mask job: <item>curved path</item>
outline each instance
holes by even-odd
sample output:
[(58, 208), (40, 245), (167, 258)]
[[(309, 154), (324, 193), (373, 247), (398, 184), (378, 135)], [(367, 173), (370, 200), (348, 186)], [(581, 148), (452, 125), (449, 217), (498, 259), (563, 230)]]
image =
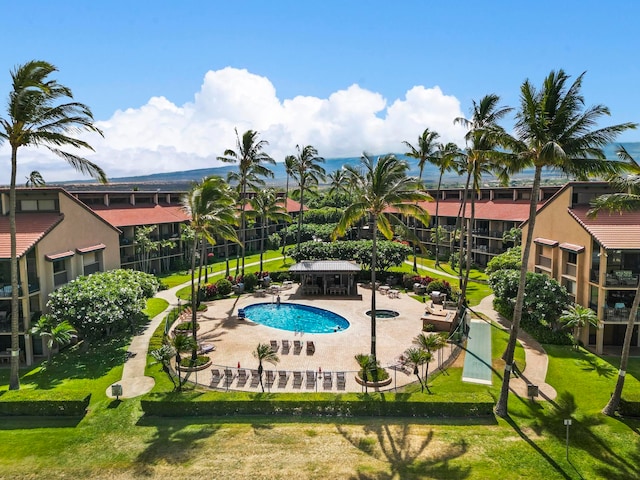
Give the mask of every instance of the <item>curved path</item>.
[[(123, 393), (120, 398), (133, 398), (150, 392), (155, 384), (153, 378), (144, 375), (151, 336), (164, 319), (168, 312), (178, 304), (177, 291), (184, 287), (188, 283), (158, 292), (156, 297), (165, 299), (169, 304), (168, 308), (151, 320), (144, 332), (133, 338), (128, 350), (128, 360), (125, 362), (121, 381), (115, 382), (122, 386)], [(542, 349), (541, 345), (526, 333), (521, 331), (517, 337), (525, 350), (526, 360), (526, 370), (518, 377), (512, 377), (510, 383), (511, 390), (520, 396), (527, 397), (527, 384), (535, 384), (539, 386), (540, 396), (547, 401), (556, 398), (556, 392), (552, 387), (544, 382), (546, 375), (548, 363), (546, 352)], [(472, 309), (477, 312), (485, 315), (506, 329), (510, 327), (510, 323), (496, 313), (492, 307), (493, 295), (483, 298), (479, 305)], [(109, 385), (106, 392), (108, 397), (115, 398)], [(416, 302), (416, 306), (422, 307), (420, 303)]]

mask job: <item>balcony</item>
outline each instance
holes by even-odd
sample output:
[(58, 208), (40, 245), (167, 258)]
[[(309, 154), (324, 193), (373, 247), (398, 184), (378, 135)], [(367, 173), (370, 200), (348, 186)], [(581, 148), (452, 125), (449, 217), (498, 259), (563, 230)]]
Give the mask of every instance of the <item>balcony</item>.
[(577, 275), (577, 267), (575, 264), (567, 263), (564, 267), (563, 275), (569, 276), (575, 278)]
[[(630, 308), (617, 308), (603, 307), (603, 321), (608, 322), (618, 322), (623, 323), (628, 321), (630, 312)], [(640, 310), (639, 310), (636, 317), (636, 323), (640, 321)]]
[(545, 257), (541, 255), (539, 255), (537, 260), (536, 265), (537, 266), (549, 269), (551, 269), (552, 263), (552, 262), (551, 258)]
[(626, 288), (637, 288), (638, 284), (639, 275), (634, 273), (630, 270), (620, 270), (606, 275), (605, 287)]
[[(0, 298), (11, 298), (12, 289), (10, 283), (8, 284), (0, 284)], [(32, 282), (28, 285), (29, 290), (29, 294), (39, 291), (40, 287), (39, 286), (39, 281), (37, 278), (30, 281)], [(19, 297), (23, 297), (23, 290), (21, 284), (19, 287)]]

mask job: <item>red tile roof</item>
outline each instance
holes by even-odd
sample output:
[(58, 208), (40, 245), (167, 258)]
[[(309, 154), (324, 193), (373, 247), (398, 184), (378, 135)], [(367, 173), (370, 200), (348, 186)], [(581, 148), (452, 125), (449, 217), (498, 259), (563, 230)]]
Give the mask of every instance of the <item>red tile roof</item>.
[[(22, 256), (59, 223), (63, 220), (64, 215), (57, 213), (22, 213), (16, 215), (17, 249), (17, 254), (18, 258)], [(0, 259), (11, 259), (10, 242), (9, 215), (0, 216)]]
[[(288, 197), (286, 204), (286, 212), (290, 214), (293, 213), (298, 213), (300, 210), (300, 203)], [(251, 204), (247, 204), (245, 210), (248, 211), (252, 210)], [(307, 211), (309, 207), (304, 206), (302, 211)], [(280, 199), (278, 203), (282, 205), (284, 199)]]
[(569, 214), (579, 222), (601, 245), (607, 249), (640, 249), (640, 212), (610, 213), (605, 211), (600, 213), (594, 218), (587, 218), (588, 206), (579, 206), (569, 210)]
[(186, 213), (181, 206), (169, 205), (128, 205), (126, 206), (119, 206), (116, 208), (104, 206), (92, 206), (95, 213), (115, 227), (148, 225), (189, 221), (190, 217)]
[[(483, 200), (475, 202), (475, 218), (479, 220), (497, 220), (522, 222), (528, 219), (529, 213), (529, 201), (494, 200), (494, 201)], [(440, 201), (438, 215), (441, 217), (457, 217), (460, 204), (460, 200), (447, 200)], [(431, 216), (435, 216), (436, 208), (436, 201), (431, 202), (424, 202), (420, 204), (428, 211)], [(471, 207), (468, 202), (465, 212), (465, 218), (469, 218), (471, 213)], [(540, 202), (538, 209), (543, 205)]]

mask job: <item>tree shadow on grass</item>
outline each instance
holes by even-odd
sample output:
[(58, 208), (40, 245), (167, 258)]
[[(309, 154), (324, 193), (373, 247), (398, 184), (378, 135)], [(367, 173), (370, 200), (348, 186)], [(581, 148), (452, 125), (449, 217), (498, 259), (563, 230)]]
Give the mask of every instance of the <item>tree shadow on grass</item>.
[(468, 448), (466, 442), (453, 443), (444, 448), (439, 446), (437, 452), (425, 452), (434, 439), (434, 432), (430, 430), (426, 437), (412, 434), (410, 425), (406, 423), (402, 424), (384, 424), (364, 425), (361, 432), (353, 431), (342, 425), (335, 426), (339, 433), (355, 447), (364, 453), (374, 458), (385, 462), (389, 466), (389, 471), (368, 472), (360, 472), (351, 478), (355, 480), (385, 480), (395, 478), (410, 479), (420, 479), (428, 477), (454, 479), (463, 479), (468, 477), (471, 471), (470, 467), (451, 466), (448, 462), (465, 454)]
[(176, 468), (188, 463), (191, 459), (201, 454), (202, 442), (216, 433), (219, 427), (211, 424), (202, 424), (196, 425), (188, 422), (184, 423), (176, 419), (171, 419), (171, 424), (160, 422), (156, 426), (155, 436), (148, 440), (146, 448), (140, 453), (134, 461), (134, 469), (135, 477), (154, 475), (153, 467), (160, 461)]
[(607, 378), (611, 378), (617, 374), (617, 370), (610, 364), (606, 362), (600, 360), (596, 357), (590, 357), (580, 360), (576, 360), (576, 364), (581, 365), (583, 371), (594, 372), (599, 376)]

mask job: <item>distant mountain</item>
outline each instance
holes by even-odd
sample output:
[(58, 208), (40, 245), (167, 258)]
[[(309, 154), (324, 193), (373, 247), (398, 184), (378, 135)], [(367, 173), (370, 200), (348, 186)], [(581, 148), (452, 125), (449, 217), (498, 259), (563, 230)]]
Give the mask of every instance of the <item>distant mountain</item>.
[[(197, 182), (206, 176), (215, 175), (226, 178), (228, 173), (237, 169), (236, 165), (231, 164), (219, 167), (152, 174), (140, 176), (124, 177), (110, 179), (110, 184), (106, 186), (94, 184), (90, 181), (77, 181), (60, 183), (70, 190), (86, 190), (90, 184), (92, 189), (115, 189), (120, 188), (129, 190), (136, 187), (142, 190), (168, 189), (183, 190), (187, 189), (193, 182)], [(328, 173), (341, 169), (345, 165), (357, 166), (360, 162), (360, 157), (348, 157), (326, 159), (323, 166)], [(270, 168), (274, 173), (274, 178), (266, 180), (269, 186), (282, 187), (286, 184), (286, 176), (284, 163), (280, 162)], [(438, 180), (439, 171), (433, 165), (427, 164), (423, 173), (423, 179), (428, 186), (435, 186)], [(443, 185), (451, 187), (462, 184), (466, 180), (453, 173), (446, 173), (443, 179)], [(631, 142), (622, 144), (634, 158), (640, 159), (640, 142)], [(513, 183), (523, 184), (533, 177), (533, 169), (526, 170), (512, 178)], [(410, 166), (409, 175), (418, 176), (419, 172), (417, 161), (400, 154), (395, 155), (408, 161)], [(556, 172), (546, 172), (545, 181), (562, 183), (566, 179)], [(615, 152), (619, 144), (613, 144), (605, 147), (605, 153), (608, 159), (617, 159)], [(485, 178), (485, 184), (495, 183), (496, 179), (489, 176)]]

